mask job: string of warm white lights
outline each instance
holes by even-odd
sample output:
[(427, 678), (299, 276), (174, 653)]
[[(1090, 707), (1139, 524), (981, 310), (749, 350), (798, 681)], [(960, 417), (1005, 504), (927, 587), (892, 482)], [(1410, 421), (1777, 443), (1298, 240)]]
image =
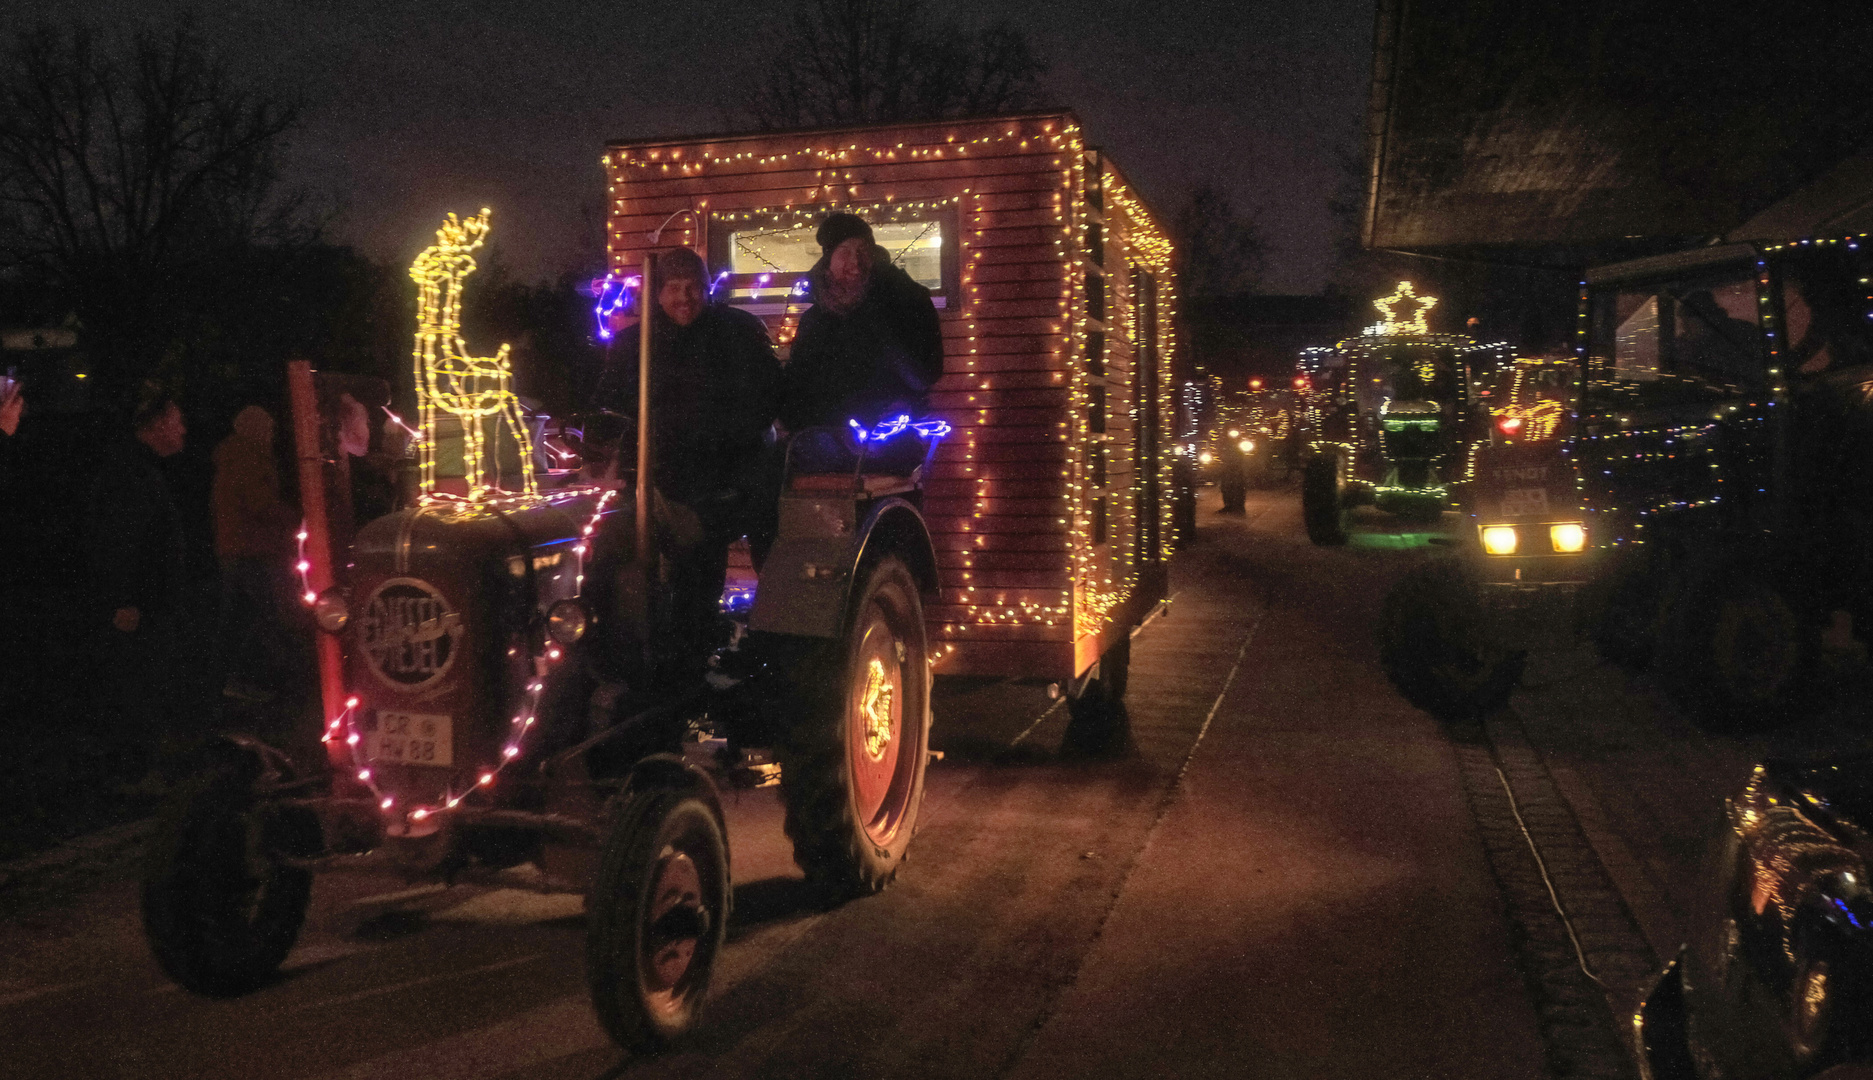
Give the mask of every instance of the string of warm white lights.
[[(937, 636), (952, 643), (979, 628), (1064, 628), (1078, 638), (1103, 631), (1113, 611), (1136, 592), (1142, 567), (1169, 553), (1174, 539), (1170, 499), (1161, 500), (1155, 531), (1138, 518), (1148, 475), (1131, 472), (1122, 426), (1128, 415), (1132, 440), (1161, 434), (1175, 409), (1149, 406), (1169, 393), (1176, 346), (1170, 241), (1109, 165), (1088, 155), (1077, 125), (1061, 119), (1015, 120), (974, 136), (931, 134), (928, 141), (870, 145), (834, 135), (803, 137), (799, 147), (778, 149), (771, 142), (615, 147), (606, 156), (614, 211), (611, 235), (614, 267), (625, 267), (643, 246), (631, 223), (685, 203), (710, 227), (789, 231), (811, 227), (832, 208), (855, 211), (874, 223), (925, 222), (944, 209), (959, 215), (957, 237), (941, 237), (958, 277), (949, 296), (949, 375), (942, 388), (957, 435), (937, 452), (935, 478), (962, 491), (934, 490), (933, 501), (962, 501), (969, 513), (932, 519), (956, 583), (944, 596), (956, 605)], [(1001, 403), (1064, 389), (1069, 410), (1042, 444), (1003, 417)], [(1039, 589), (1033, 557), (1001, 558), (1000, 554), (1047, 550), (1041, 531), (1051, 525), (1065, 533), (1067, 582)], [(999, 167), (982, 189), (941, 169), (900, 167), (968, 155), (1014, 161), (1025, 155), (1028, 164)], [(1003, 467), (1025, 447), (1058, 446), (1058, 496), (1033, 472)], [(1147, 329), (1129, 278), (1119, 267), (1141, 271), (1140, 287), (1157, 289), (1157, 322)], [(1045, 362), (1028, 366), (1006, 343), (1009, 332), (1043, 339)], [(1089, 410), (1096, 398), (1112, 419), (1105, 433), (1089, 431)], [(1171, 454), (1156, 457), (1160, 491), (1171, 491)], [(734, 205), (742, 188), (759, 189), (764, 206)], [(783, 344), (791, 338), (791, 304), (776, 331)], [(1161, 548), (1148, 559), (1138, 542), (1154, 534)], [(1101, 370), (1091, 374), (1081, 358), (1098, 352)], [(673, 241), (696, 247), (697, 233), (687, 231)], [(1087, 313), (1095, 298), (1110, 312)]]

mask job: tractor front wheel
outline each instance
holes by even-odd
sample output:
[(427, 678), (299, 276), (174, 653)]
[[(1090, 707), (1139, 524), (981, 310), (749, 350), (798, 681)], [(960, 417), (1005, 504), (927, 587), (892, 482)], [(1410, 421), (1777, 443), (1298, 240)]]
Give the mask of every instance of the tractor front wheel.
[(656, 1053), (692, 1029), (699, 1019), (715, 960), (721, 949), (732, 902), (726, 836), (717, 809), (694, 791), (652, 790), (627, 793), (614, 811), (588, 907), (587, 980), (594, 1009), (604, 1029), (619, 1046), (638, 1053)]

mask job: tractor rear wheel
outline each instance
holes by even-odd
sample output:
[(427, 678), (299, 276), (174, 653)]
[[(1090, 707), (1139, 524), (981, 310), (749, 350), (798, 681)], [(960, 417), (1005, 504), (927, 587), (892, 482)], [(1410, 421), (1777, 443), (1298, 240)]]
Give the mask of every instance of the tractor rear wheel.
[(726, 837), (717, 809), (706, 799), (691, 791), (656, 789), (626, 794), (615, 810), (588, 905), (587, 980), (594, 1009), (602, 1025), (617, 1045), (637, 1053), (655, 1053), (694, 1028), (700, 1017), (714, 962), (722, 947), (732, 901)]
[(1686, 570), (1669, 604), (1654, 661), (1654, 673), (1671, 697), (1709, 729), (1727, 731), (1764, 727), (1790, 719), (1825, 701), (1826, 688), (1814, 670), (1818, 653), (1816, 635), (1797, 614), (1784, 589), (1742, 560), (1711, 559)]
[(1345, 544), (1347, 538), (1346, 522), (1347, 512), (1340, 484), (1338, 459), (1330, 456), (1321, 456), (1310, 459), (1305, 468), (1302, 485), (1303, 520), (1308, 537), (1315, 545), (1326, 546)]
[(831, 643), (793, 681), (803, 705), (783, 744), (782, 790), (786, 808), (785, 826), (798, 866), (836, 896), (861, 895), (881, 890), (896, 876), (914, 832), (923, 797), (930, 721), (928, 648), (918, 584), (902, 561), (889, 555), (864, 568), (843, 640)]

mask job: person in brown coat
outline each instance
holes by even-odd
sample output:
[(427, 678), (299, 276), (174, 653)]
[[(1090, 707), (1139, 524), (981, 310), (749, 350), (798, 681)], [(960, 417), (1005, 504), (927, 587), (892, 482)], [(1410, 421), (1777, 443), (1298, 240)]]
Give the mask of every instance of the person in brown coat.
[(215, 471), (212, 496), (216, 549), (222, 580), (222, 650), (227, 673), (224, 696), (254, 702), (270, 700), (297, 668), (291, 661), (299, 649), (290, 623), (296, 590), (293, 569), (300, 512), (284, 500), (273, 447), (275, 422), (267, 410), (251, 404), (235, 416), (232, 433), (218, 445), (213, 455)]

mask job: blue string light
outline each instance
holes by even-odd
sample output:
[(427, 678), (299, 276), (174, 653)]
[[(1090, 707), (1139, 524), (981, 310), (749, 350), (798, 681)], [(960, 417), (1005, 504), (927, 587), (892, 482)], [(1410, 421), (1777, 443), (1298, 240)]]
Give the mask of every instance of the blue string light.
[(608, 273), (605, 278), (592, 284), (592, 292), (597, 298), (594, 310), (597, 326), (597, 336), (602, 341), (609, 341), (614, 336), (609, 324), (611, 317), (621, 310), (630, 306), (642, 278), (635, 276), (621, 278)]
[(912, 422), (908, 414), (899, 414), (878, 424), (874, 427), (868, 428), (855, 419), (849, 419), (848, 424), (854, 431), (857, 441), (861, 443), (882, 443), (907, 431), (913, 431), (922, 439), (939, 440), (951, 434), (952, 428), (946, 421), (935, 419)]

